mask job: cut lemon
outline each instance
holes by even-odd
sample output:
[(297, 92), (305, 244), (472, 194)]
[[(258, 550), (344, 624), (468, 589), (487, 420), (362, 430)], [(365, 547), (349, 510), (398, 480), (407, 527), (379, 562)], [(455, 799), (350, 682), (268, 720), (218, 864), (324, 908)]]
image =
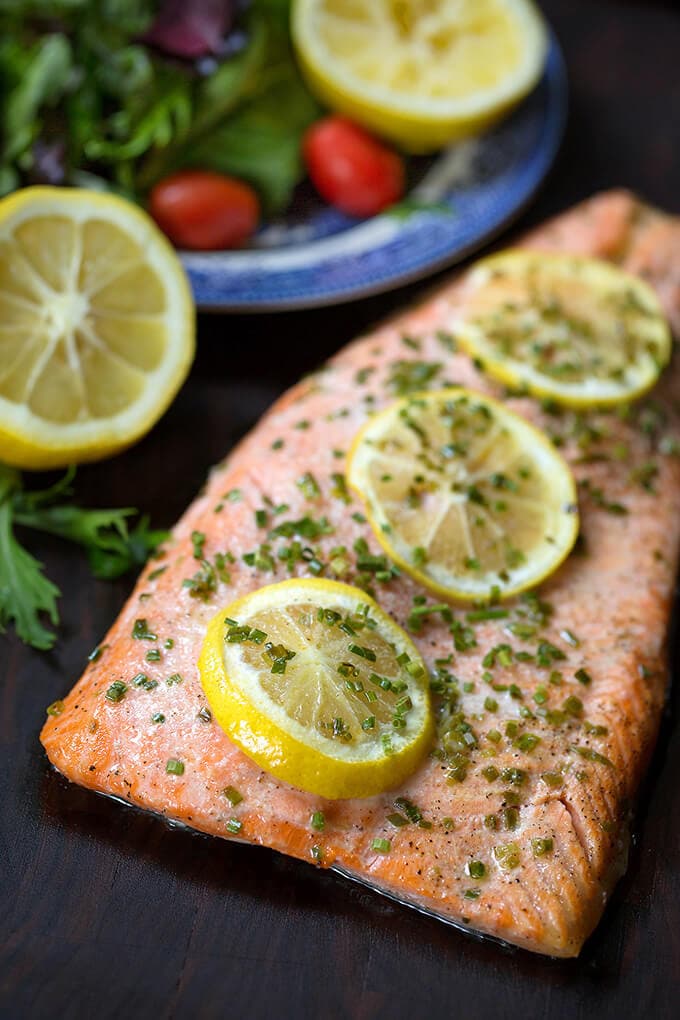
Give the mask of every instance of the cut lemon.
[(547, 36), (542, 18), (530, 0), (373, 0), (359, 3), (355, 0), (294, 0), (291, 31), (301, 67), (312, 89), (323, 102), (410, 151), (428, 152), (487, 128), (532, 89), (540, 76), (545, 61)]
[(329, 798), (368, 797), (398, 784), (416, 768), (431, 740), (433, 731), (427, 672), (416, 648), (399, 626), (363, 591), (344, 584), (317, 579), (299, 579), (266, 586), (234, 602), (212, 618), (199, 660), (201, 681), (215, 719), (232, 741), (265, 770), (295, 787)]
[(0, 460), (22, 468), (49, 468), (104, 457), (128, 445), (146, 433), (163, 413), (187, 375), (194, 353), (194, 310), (187, 280), (174, 250), (146, 214), (123, 199), (84, 190), (38, 187), (22, 190), (0, 201)]
[(532, 394), (574, 407), (609, 405), (629, 401), (647, 391), (655, 382), (671, 354), (671, 335), (658, 299), (648, 284), (605, 262), (571, 255), (507, 251), (478, 262), (468, 275), (461, 307), (456, 312), (450, 327), (463, 348), (483, 363), (484, 370), (507, 385), (527, 388)]
[(349, 484), (364, 499), (374, 533), (389, 556), (427, 587), (449, 599), (468, 600), (508, 597), (539, 583), (565, 559), (577, 538), (578, 522), (575, 485), (568, 466), (543, 434), (495, 401), (460, 387), (404, 398), (370, 419), (359, 433), (350, 452), (347, 474)]

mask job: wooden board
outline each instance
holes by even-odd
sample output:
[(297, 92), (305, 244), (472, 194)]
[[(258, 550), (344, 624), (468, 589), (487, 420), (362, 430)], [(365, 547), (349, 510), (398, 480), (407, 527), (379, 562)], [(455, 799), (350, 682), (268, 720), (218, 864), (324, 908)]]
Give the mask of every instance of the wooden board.
[[(78, 553), (48, 539), (32, 547), (63, 591), (61, 639), (52, 654), (33, 653), (11, 638), (0, 639), (0, 759), (4, 771), (0, 807), (0, 1017), (7, 1020), (219, 1017), (430, 1018), (464, 1016), (466, 1020), (501, 1020), (505, 1017), (562, 1018), (676, 1017), (680, 990), (680, 728), (676, 725), (680, 696), (676, 687), (641, 802), (630, 866), (599, 927), (578, 961), (555, 962), (473, 940), (335, 876), (271, 853), (192, 834), (69, 785), (50, 770), (37, 739), (45, 706), (66, 691), (123, 602), (130, 582), (94, 583)], [(548, 187), (521, 225), (533, 223), (597, 189), (624, 183), (670, 211), (680, 212), (679, 81), (680, 15), (669, 5), (547, 0), (544, 4), (564, 44), (572, 78), (572, 114), (564, 151)], [(171, 524), (194, 495), (208, 468), (255, 419), (280, 390), (373, 320), (397, 307), (415, 291), (411, 290), (341, 309), (262, 318), (205, 318), (200, 324), (200, 353), (190, 381), (160, 426), (139, 447), (108, 463), (81, 470), (76, 493), (84, 504), (139, 506), (159, 524)], [(671, 657), (680, 662), (677, 640)]]

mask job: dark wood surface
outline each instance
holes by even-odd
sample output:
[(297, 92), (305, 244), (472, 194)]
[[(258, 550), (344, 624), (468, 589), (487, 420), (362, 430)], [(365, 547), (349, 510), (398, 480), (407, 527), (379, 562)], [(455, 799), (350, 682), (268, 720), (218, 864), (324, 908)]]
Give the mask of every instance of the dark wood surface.
[[(680, 729), (676, 726), (678, 698), (673, 696), (641, 802), (628, 874), (619, 886), (600, 926), (577, 961), (556, 962), (473, 940), (332, 875), (274, 854), (172, 829), (161, 821), (71, 786), (50, 770), (37, 738), (46, 705), (66, 691), (121, 605), (132, 582), (94, 583), (79, 556), (48, 540), (34, 547), (63, 591), (61, 638), (52, 654), (31, 653), (12, 638), (0, 639), (0, 755), (3, 770), (0, 803), (0, 1016), (9, 1019), (292, 1017), (410, 1020), (461, 1016), (468, 1020), (652, 1017), (663, 1020), (680, 1015)], [(546, 0), (546, 9), (564, 46), (571, 77), (571, 112), (564, 147), (552, 176), (522, 223), (527, 226), (600, 188), (625, 184), (667, 209), (680, 212), (680, 12), (671, 4)], [(149, 437), (123, 457), (79, 472), (77, 497), (94, 505), (137, 505), (161, 524), (171, 524), (195, 493), (209, 466), (246, 430), (281, 389), (371, 322), (413, 297), (418, 288), (335, 309), (264, 317), (205, 317), (199, 324), (200, 352), (192, 376), (170, 412)]]

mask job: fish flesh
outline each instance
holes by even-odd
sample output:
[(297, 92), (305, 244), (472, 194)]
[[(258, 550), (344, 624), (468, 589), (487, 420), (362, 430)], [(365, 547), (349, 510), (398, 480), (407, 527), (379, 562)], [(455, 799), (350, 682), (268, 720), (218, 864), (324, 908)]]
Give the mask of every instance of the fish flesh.
[[(506, 394), (467, 357), (455, 350), (447, 327), (460, 300), (465, 274), (457, 274), (415, 306), (351, 344), (283, 396), (209, 478), (206, 487), (177, 524), (161, 558), (148, 563), (127, 603), (58, 713), (49, 716), (40, 736), (52, 764), (70, 780), (211, 834), (265, 846), (358, 879), (379, 891), (459, 926), (552, 956), (575, 957), (597, 923), (625, 863), (631, 806), (657, 735), (667, 684), (666, 642), (680, 543), (680, 410), (677, 357), (652, 393), (626, 412), (557, 412), (525, 396)], [(436, 698), (439, 724), (461, 738), (459, 752), (430, 755), (400, 789), (367, 799), (328, 801), (275, 780), (237, 749), (211, 718), (196, 666), (207, 622), (219, 608), (256, 587), (309, 571), (306, 560), (277, 556), (286, 540), (268, 535), (273, 523), (327, 520), (325, 532), (304, 540), (330, 575), (331, 548), (346, 548), (344, 582), (358, 580), (353, 544), (363, 538), (374, 555), (382, 554), (359, 505), (341, 486), (345, 454), (367, 415), (401, 394), (454, 382), (505, 400), (510, 408), (554, 436), (577, 478), (582, 528), (580, 546), (538, 592), (508, 603), (504, 619), (469, 619), (464, 609), (454, 609), (454, 625), (432, 613), (414, 638), (427, 664), (455, 686), (455, 701)], [(604, 257), (647, 280), (655, 288), (677, 336), (680, 325), (680, 221), (649, 208), (625, 191), (597, 195), (525, 236), (520, 246)], [(421, 588), (405, 574), (373, 585), (379, 603), (404, 627)], [(514, 736), (525, 721), (540, 742), (531, 747)], [(309, 825), (314, 812), (324, 812), (323, 832)], [(375, 839), (389, 840), (390, 853), (376, 852)], [(395, 801), (407, 824), (393, 826)], [(254, 511), (270, 507), (268, 526)], [(204, 543), (196, 558), (196, 532)], [(183, 766), (166, 772), (169, 759)]]

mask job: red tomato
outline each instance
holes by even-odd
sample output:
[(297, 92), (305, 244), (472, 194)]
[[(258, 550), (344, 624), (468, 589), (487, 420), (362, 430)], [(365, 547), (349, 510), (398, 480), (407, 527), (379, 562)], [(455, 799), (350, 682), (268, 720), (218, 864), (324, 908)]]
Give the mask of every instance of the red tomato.
[(174, 174), (159, 182), (153, 189), (150, 196), (149, 209), (153, 218), (174, 244), (182, 248), (209, 250), (239, 247), (250, 238), (256, 229), (259, 217), (259, 202), (254, 190), (243, 182), (212, 172), (197, 170), (186, 170)]
[(376, 214), (403, 197), (405, 184), (404, 165), (400, 157), (350, 120), (341, 116), (330, 116), (316, 122), (308, 130), (303, 141), (303, 153), (310, 177), (317, 190), (326, 201), (351, 215), (364, 217)]

